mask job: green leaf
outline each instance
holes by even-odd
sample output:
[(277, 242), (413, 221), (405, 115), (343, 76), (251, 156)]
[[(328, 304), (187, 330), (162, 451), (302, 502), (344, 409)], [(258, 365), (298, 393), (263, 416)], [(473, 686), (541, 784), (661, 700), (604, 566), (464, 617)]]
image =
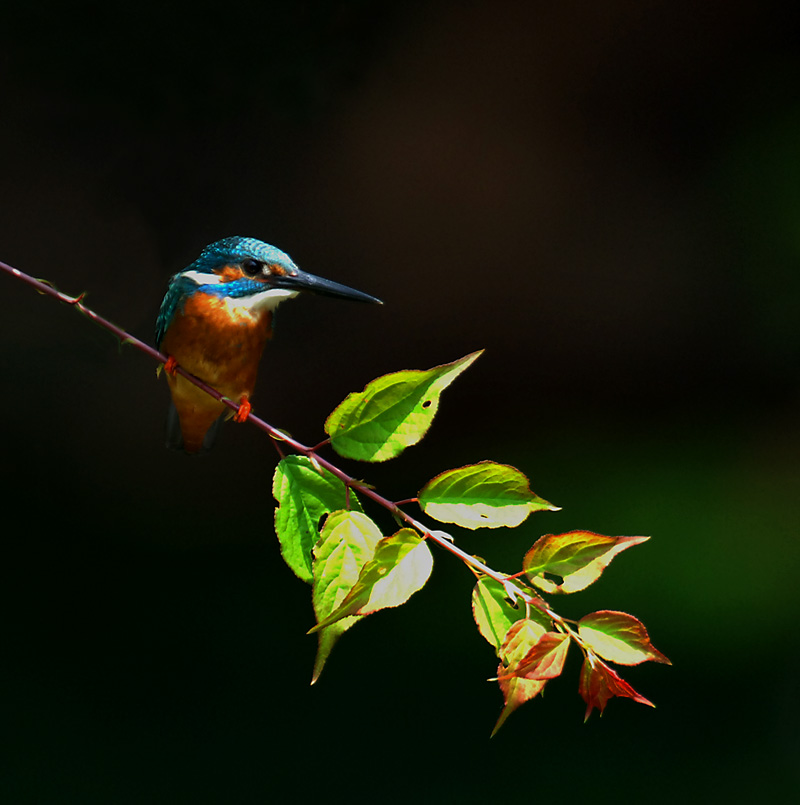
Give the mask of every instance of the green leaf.
[[(383, 535), (372, 520), (360, 512), (334, 511), (326, 520), (318, 542), (314, 549), (312, 601), (318, 623), (322, 623), (337, 609), (356, 583), (364, 565), (372, 559), (376, 547)], [(355, 623), (359, 616), (350, 616), (318, 631), (318, 648), (312, 680), (312, 684), (317, 680), (333, 647), (341, 635)]]
[[(472, 604), (473, 616), (481, 635), (494, 646), (499, 655), (504, 639), (509, 629), (524, 613), (524, 607), (516, 607), (507, 599), (505, 590), (502, 584), (495, 580), (484, 576), (477, 581), (472, 593)], [(546, 630), (552, 627), (550, 619), (535, 607), (530, 607), (530, 617)]]
[(520, 609), (512, 605), (507, 599), (503, 585), (493, 579), (486, 577), (481, 577), (473, 588), (472, 597), (472, 607), (474, 619), (482, 636), (499, 651), (501, 645), (506, 634), (513, 623), (520, 619)]
[(348, 616), (370, 614), (384, 608), (399, 606), (404, 603), (427, 582), (433, 567), (433, 557), (426, 543), (414, 530), (406, 528), (389, 537), (382, 539), (377, 543), (373, 557), (363, 566), (356, 582), (335, 610), (310, 631), (320, 630)]
[(352, 489), (348, 497), (345, 485), (329, 472), (312, 463), (310, 459), (303, 456), (289, 456), (280, 461), (275, 471), (273, 481), (273, 494), (278, 503), (274, 513), (275, 531), (280, 543), (283, 558), (297, 576), (308, 583), (312, 580), (311, 550), (319, 538), (319, 529), (322, 519), (331, 512), (348, 506), (357, 511), (361, 511), (361, 505)]
[[(586, 531), (575, 531), (557, 535), (545, 535), (536, 542), (523, 559), (523, 568), (534, 585), (547, 593), (572, 593), (583, 589), (596, 581), (617, 554), (628, 548), (646, 541), (650, 537), (609, 537)], [(549, 579), (546, 575), (560, 577), (560, 580)]]
[(609, 699), (613, 697), (628, 697), (639, 703), (654, 707), (653, 703), (636, 692), (631, 685), (624, 680), (613, 670), (590, 652), (586, 657), (583, 664), (579, 684), (579, 693), (587, 704), (585, 716), (585, 722), (589, 717), (596, 706), (602, 714)]
[(419, 504), (425, 513), (441, 522), (454, 523), (467, 529), (509, 527), (515, 527), (521, 524), (531, 512), (542, 510), (558, 510), (558, 508), (534, 494), (530, 489), (527, 477), (514, 467), (489, 461), (479, 463), (444, 472), (429, 481), (418, 494)]
[(578, 623), (579, 635), (597, 654), (607, 660), (625, 665), (637, 665), (648, 660), (667, 664), (671, 664), (668, 658), (653, 646), (643, 623), (627, 613), (615, 611), (598, 611), (585, 616)]
[(330, 437), (333, 448), (342, 456), (358, 460), (378, 462), (390, 459), (421, 440), (429, 428), (437, 409), (441, 392), (478, 358), (481, 352), (475, 352), (454, 362), (426, 370), (407, 370), (385, 375), (370, 382), (362, 392), (352, 393), (331, 413), (325, 424), (325, 431)]
[(509, 715), (520, 706), (540, 693), (546, 684), (546, 680), (529, 680), (514, 676), (513, 671), (519, 662), (541, 638), (547, 632), (541, 625), (530, 619), (523, 618), (512, 624), (506, 635), (500, 650), (502, 660), (498, 668), (498, 682), (503, 695), (505, 704), (491, 734), (492, 738), (505, 722)]
[(547, 680), (559, 676), (562, 672), (570, 642), (569, 635), (556, 632), (546, 632), (515, 666), (511, 675), (530, 680)]

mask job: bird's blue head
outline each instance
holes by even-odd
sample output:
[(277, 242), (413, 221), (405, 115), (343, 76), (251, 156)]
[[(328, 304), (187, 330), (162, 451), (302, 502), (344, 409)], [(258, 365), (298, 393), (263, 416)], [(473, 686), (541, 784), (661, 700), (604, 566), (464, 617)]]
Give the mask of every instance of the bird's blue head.
[(209, 274), (227, 265), (241, 265), (246, 261), (254, 261), (267, 265), (278, 266), (288, 272), (297, 271), (297, 267), (288, 255), (276, 247), (256, 239), (235, 236), (218, 241), (207, 246), (203, 249), (200, 255), (185, 271), (194, 271), (200, 274)]
[(301, 271), (286, 253), (260, 240), (236, 236), (220, 240), (205, 247), (198, 258), (185, 269), (172, 277), (168, 291), (162, 303), (157, 323), (156, 340), (159, 345), (176, 311), (188, 297), (197, 291), (239, 300), (254, 307), (274, 308), (281, 300), (294, 297), (302, 291), (346, 299), (381, 304), (379, 299), (350, 287)]

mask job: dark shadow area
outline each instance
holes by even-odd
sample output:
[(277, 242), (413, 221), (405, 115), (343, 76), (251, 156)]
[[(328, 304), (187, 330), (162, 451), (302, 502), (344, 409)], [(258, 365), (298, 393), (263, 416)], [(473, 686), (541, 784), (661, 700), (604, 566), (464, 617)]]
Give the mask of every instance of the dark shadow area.
[(3, 275), (0, 499), (3, 503), (0, 800), (11, 803), (253, 802), (342, 798), (388, 802), (477, 802), (508, 795), (598, 802), (777, 799), (797, 789), (796, 662), (799, 448), (800, 64), (786, 4), (756, 2), (460, 3), (193, 3), (190, 13), (147, 2), (124, 6), (44, 2), (0, 9), (0, 259), (50, 281), (149, 342), (167, 280), (210, 242), (236, 233), (275, 243), (306, 270), (377, 295), (387, 304), (373, 307), (308, 296), (282, 306), (254, 398), (254, 411), (309, 444), (319, 441), (327, 413), (376, 375), (404, 368), (429, 368), (486, 347), (486, 354), (446, 392), (429, 437), (394, 463), (345, 467), (396, 500), (408, 498), (439, 471), (486, 458), (516, 465), (529, 475), (534, 491), (564, 510), (535, 514), (521, 529), (459, 534), (459, 545), (512, 573), (538, 536), (581, 528), (615, 535), (652, 534), (652, 541), (619, 557), (597, 586), (554, 603), (570, 618), (603, 607), (639, 616), (674, 667), (644, 665), (622, 673), (657, 709), (618, 700), (584, 726), (576, 656), (543, 698), (517, 712), (493, 741), (487, 739), (501, 708), (492, 649), (477, 634), (468, 604), (473, 578), (458, 562), (438, 553), (431, 582), (408, 605), (365, 620), (343, 638), (317, 686), (309, 687), (315, 647), (309, 590), (283, 566), (272, 530), (274, 449), (256, 430), (227, 422), (212, 452), (193, 460), (163, 448), (167, 390), (151, 363), (68, 309)]

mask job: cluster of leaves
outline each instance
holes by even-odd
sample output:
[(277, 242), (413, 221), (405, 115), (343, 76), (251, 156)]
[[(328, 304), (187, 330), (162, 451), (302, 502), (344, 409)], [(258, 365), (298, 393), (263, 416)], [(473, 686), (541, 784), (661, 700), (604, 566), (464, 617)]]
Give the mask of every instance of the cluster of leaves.
[[(403, 604), (428, 581), (434, 560), (427, 543), (432, 540), (470, 565), (478, 579), (472, 594), (473, 615), (481, 635), (495, 648), (499, 661), (497, 678), (505, 703), (492, 735), (516, 708), (541, 692), (547, 681), (561, 675), (569, 647), (574, 643), (585, 655), (578, 689), (587, 706), (586, 719), (596, 707), (602, 713), (609, 698), (620, 696), (653, 706), (607, 664), (635, 665), (649, 660), (669, 664), (669, 660), (652, 645), (644, 625), (630, 614), (612, 611), (596, 611), (573, 623), (554, 613), (542, 595), (574, 593), (595, 582), (617, 554), (648, 539), (644, 537), (610, 537), (584, 531), (542, 536), (523, 557), (522, 572), (510, 575), (496, 571), (456, 547), (449, 533), (430, 530), (395, 503), (386, 500), (362, 482), (347, 476), (311, 451), (282, 458), (275, 472), (272, 491), (277, 501), (275, 527), (285, 561), (298, 577), (311, 584), (318, 646), (312, 682), (317, 680), (336, 641), (360, 619), (382, 609)], [(374, 462), (392, 459), (424, 437), (437, 410), (442, 391), (480, 355), (474, 353), (454, 362), (425, 371), (408, 370), (386, 375), (370, 382), (362, 392), (350, 394), (328, 418), (324, 428), (333, 449), (346, 458)], [(558, 509), (531, 491), (527, 477), (515, 468), (487, 460), (441, 473), (425, 484), (413, 500), (428, 517), (467, 529), (517, 527), (533, 512)], [(403, 527), (387, 537), (364, 511), (359, 494), (387, 508)]]
[[(583, 531), (541, 537), (524, 556), (522, 572), (511, 575), (499, 573), (460, 549), (446, 532), (427, 528), (399, 506), (265, 422), (250, 414), (248, 418), (278, 442), (283, 440), (299, 454), (282, 458), (274, 474), (275, 524), (284, 559), (297, 576), (311, 584), (319, 645), (312, 680), (316, 681), (337, 639), (363, 616), (401, 604), (427, 583), (434, 561), (427, 542), (433, 541), (466, 563), (479, 577), (472, 594), (473, 614), (480, 633), (493, 645), (499, 659), (497, 680), (506, 702), (492, 735), (518, 706), (539, 694), (548, 680), (561, 675), (569, 646), (574, 643), (585, 655), (578, 690), (587, 704), (586, 719), (596, 707), (602, 712), (611, 697), (625, 697), (653, 706), (606, 664), (636, 665), (646, 661), (670, 663), (652, 644), (643, 624), (631, 615), (613, 611), (592, 612), (576, 622), (566, 620), (552, 610), (541, 594), (575, 593), (596, 581), (616, 555), (648, 537), (609, 537)], [(424, 437), (437, 410), (441, 392), (480, 356), (476, 353), (427, 371), (400, 371), (374, 380), (362, 392), (349, 395), (327, 419), (325, 430), (334, 449), (345, 458), (374, 462), (392, 459)], [(414, 500), (428, 517), (469, 529), (519, 526), (532, 512), (558, 509), (532, 492), (525, 474), (510, 466), (486, 461), (441, 473), (423, 486)], [(72, 297), (0, 260), (0, 269), (85, 315), (124, 342), (164, 364), (168, 357), (83, 305), (82, 295)], [(387, 509), (402, 526), (388, 537), (363, 511), (358, 493)], [(236, 411), (239, 405), (178, 366), (176, 370), (198, 387)]]

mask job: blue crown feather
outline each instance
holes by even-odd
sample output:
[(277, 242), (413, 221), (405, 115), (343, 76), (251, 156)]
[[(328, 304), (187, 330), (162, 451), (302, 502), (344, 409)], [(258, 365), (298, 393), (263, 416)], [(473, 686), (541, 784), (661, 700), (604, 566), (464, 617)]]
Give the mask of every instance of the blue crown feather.
[(198, 258), (184, 270), (193, 270), (203, 273), (211, 271), (227, 264), (235, 264), (247, 259), (255, 259), (261, 262), (272, 264), (277, 264), (287, 269), (293, 269), (297, 267), (287, 254), (274, 246), (253, 238), (235, 236), (218, 241), (205, 247)]

